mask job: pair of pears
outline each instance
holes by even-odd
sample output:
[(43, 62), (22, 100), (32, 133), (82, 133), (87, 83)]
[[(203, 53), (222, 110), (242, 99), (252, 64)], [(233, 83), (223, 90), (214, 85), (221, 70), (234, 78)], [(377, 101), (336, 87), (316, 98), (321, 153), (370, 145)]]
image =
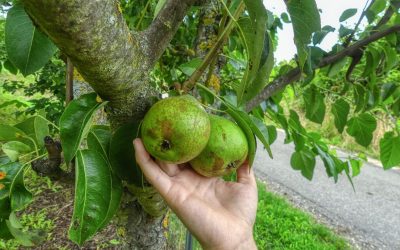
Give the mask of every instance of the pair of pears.
[(179, 164), (188, 162), (195, 171), (200, 174), (207, 177), (223, 176), (231, 173), (241, 166), (247, 157), (248, 151), (248, 146), (246, 137), (242, 130), (233, 122), (225, 118), (219, 116), (208, 114), (194, 97), (185, 94), (184, 96), (172, 97), (161, 100), (154, 104), (146, 114), (141, 127), (141, 135), (143, 143), (147, 151), (154, 157), (164, 162)]

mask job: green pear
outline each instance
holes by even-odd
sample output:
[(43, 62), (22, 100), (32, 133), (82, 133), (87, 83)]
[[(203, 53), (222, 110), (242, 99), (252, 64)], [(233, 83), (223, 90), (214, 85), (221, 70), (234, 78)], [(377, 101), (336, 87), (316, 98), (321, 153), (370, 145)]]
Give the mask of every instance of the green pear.
[(213, 115), (209, 115), (211, 124), (211, 131), (209, 140), (206, 147), (197, 157), (190, 161), (190, 164), (196, 172), (204, 176), (209, 177), (222, 176), (233, 172), (246, 160), (248, 152), (248, 145), (246, 137), (240, 127), (233, 122), (225, 118)]
[(154, 157), (164, 162), (178, 164), (187, 162), (200, 154), (207, 144), (210, 133), (210, 121), (208, 115), (204, 109), (194, 97), (187, 95), (172, 97), (161, 100), (154, 104), (146, 114), (141, 126), (141, 135), (143, 143), (147, 151)]

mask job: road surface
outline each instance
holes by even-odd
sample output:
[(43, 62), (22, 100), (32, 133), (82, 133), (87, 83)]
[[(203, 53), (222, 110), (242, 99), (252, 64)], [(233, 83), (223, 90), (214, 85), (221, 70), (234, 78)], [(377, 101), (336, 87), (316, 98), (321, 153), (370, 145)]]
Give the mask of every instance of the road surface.
[[(283, 143), (284, 133), (279, 133), (278, 139), (272, 146), (274, 160), (270, 159), (260, 143), (258, 143), (258, 149), (254, 165), (257, 176), (267, 182), (267, 186), (272, 190), (284, 195), (294, 204), (310, 212), (319, 220), (329, 225), (346, 238), (356, 247), (362, 249), (400, 249), (400, 170), (385, 171), (379, 166), (372, 163), (367, 163), (362, 166), (360, 175), (353, 179), (356, 192), (352, 189), (351, 185), (345, 175), (341, 175), (337, 184), (334, 184), (333, 178), (328, 178), (322, 161), (318, 158), (312, 182), (301, 176), (300, 172), (292, 169), (290, 165), (290, 158), (294, 148), (292, 144), (287, 145)], [(345, 156), (344, 152), (338, 152), (338, 156)]]

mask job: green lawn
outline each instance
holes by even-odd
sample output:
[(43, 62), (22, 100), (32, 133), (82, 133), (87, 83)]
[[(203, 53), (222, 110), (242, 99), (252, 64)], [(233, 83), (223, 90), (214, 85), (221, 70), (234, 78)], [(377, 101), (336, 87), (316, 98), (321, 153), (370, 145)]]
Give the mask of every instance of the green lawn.
[[(258, 182), (259, 197), (259, 201), (255, 227), (254, 235), (258, 249), (273, 249), (292, 250), (341, 249), (352, 249), (344, 239), (337, 235), (325, 226), (318, 223), (308, 214), (290, 205), (287, 201), (280, 197), (267, 191), (264, 183)], [(175, 214), (170, 214), (170, 231), (168, 235), (168, 239), (169, 245), (176, 249), (184, 249), (186, 230)], [(196, 241), (193, 249), (201, 249), (201, 246)]]

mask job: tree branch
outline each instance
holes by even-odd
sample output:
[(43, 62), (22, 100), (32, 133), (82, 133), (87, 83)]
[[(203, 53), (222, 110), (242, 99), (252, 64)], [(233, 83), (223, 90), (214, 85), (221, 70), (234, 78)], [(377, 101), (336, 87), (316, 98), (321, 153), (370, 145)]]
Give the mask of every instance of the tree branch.
[(371, 7), (375, 1), (376, 0), (372, 0), (370, 4), (368, 6), (368, 0), (366, 3), (363, 9), (363, 11), (360, 16), (355, 26), (355, 27), (352, 32), (348, 37), (344, 43), (343, 42), (343, 47), (348, 47), (348, 46), (352, 41), (356, 32), (357, 32), (358, 28), (361, 23), (361, 22), (365, 16), (367, 12)]
[[(362, 48), (373, 42), (374, 42), (392, 33), (396, 32), (400, 32), (400, 25), (396, 25), (389, 28), (375, 33), (364, 39), (357, 42), (345, 49), (341, 51), (336, 54), (325, 57), (320, 62), (315, 68), (322, 68), (326, 66), (339, 61), (347, 56), (350, 56)], [(274, 94), (279, 91), (283, 89), (288, 85), (293, 82), (299, 80), (301, 76), (301, 72), (299, 68), (295, 68), (284, 75), (276, 79), (265, 87), (257, 96), (247, 103), (246, 108), (247, 112), (251, 110), (257, 106), (263, 101), (268, 99)]]
[(181, 22), (191, 6), (203, 4), (207, 0), (167, 0), (164, 6), (150, 26), (143, 32), (144, 38), (146, 41), (147, 46), (146, 47), (150, 62), (153, 65), (159, 58), (163, 53), (175, 34), (178, 29)]
[[(103, 99), (110, 100), (118, 96), (118, 93), (124, 92), (136, 77), (137, 71), (132, 69), (145, 67), (146, 61), (140, 48), (138, 38), (131, 35), (124, 19), (119, 9), (116, 1), (102, 0), (95, 1), (81, 0), (22, 0), (25, 8), (35, 22), (70, 59), (74, 65), (85, 79)], [(138, 61), (136, 57), (143, 57)]]

